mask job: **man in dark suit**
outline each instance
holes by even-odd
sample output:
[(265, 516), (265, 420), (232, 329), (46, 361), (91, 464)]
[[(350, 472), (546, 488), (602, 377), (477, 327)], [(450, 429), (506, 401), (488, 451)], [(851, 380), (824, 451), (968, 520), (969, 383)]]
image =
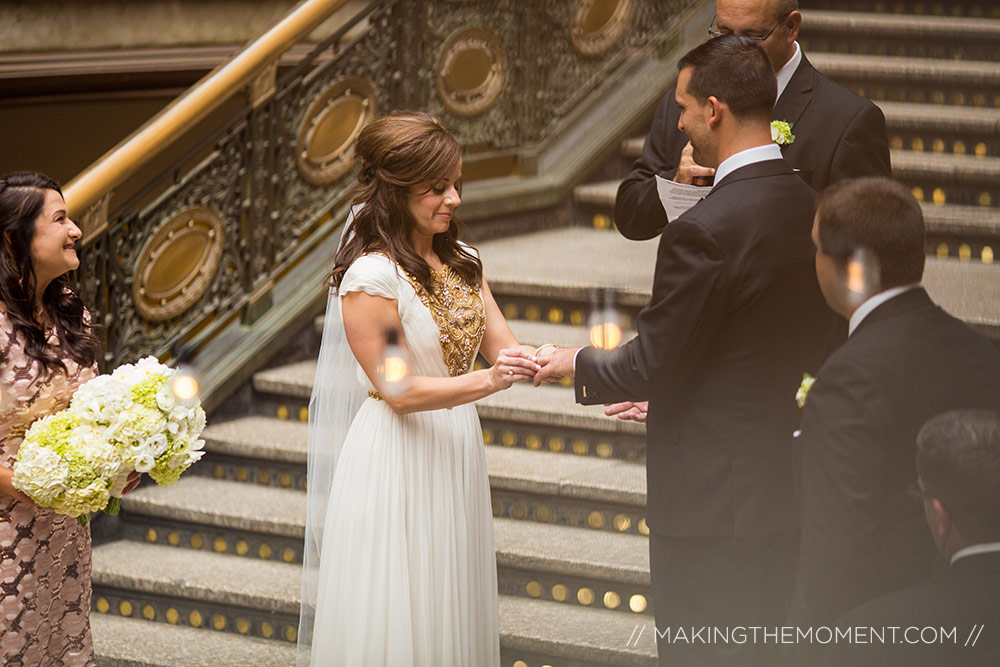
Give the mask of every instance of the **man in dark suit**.
[(838, 622), (838, 627), (897, 627), (895, 638), (866, 644), (838, 643), (827, 647), (826, 664), (881, 667), (960, 665), (991, 667), (1000, 664), (1000, 411), (957, 410), (946, 413), (928, 421), (917, 437), (917, 471), (926, 518), (935, 542), (948, 567), (923, 584), (883, 596), (856, 609)]
[[(716, 22), (709, 32), (742, 35), (757, 39), (768, 54), (778, 78), (778, 96), (771, 118), (791, 123), (794, 142), (782, 147), (783, 156), (813, 189), (820, 192), (833, 182), (850, 177), (890, 174), (890, 160), (884, 115), (877, 106), (835, 83), (812, 67), (796, 42), (802, 20), (797, 0), (716, 0)], [(715, 169), (697, 160), (685, 134), (677, 129), (680, 111), (675, 102), (675, 91), (671, 90), (664, 97), (654, 117), (642, 154), (618, 189), (614, 215), (616, 226), (625, 237), (637, 240), (650, 239), (660, 233), (668, 223), (656, 190), (655, 175), (689, 184), (694, 177), (712, 177)]]
[(915, 481), (915, 440), (920, 427), (934, 415), (955, 408), (994, 408), (1000, 405), (1000, 355), (992, 344), (935, 305), (920, 285), (924, 263), (924, 226), (920, 205), (903, 185), (886, 178), (866, 178), (834, 184), (820, 197), (813, 230), (818, 280), (829, 305), (849, 320), (849, 338), (822, 366), (804, 404), (800, 439), (802, 535), (801, 558), (790, 620), (800, 625), (829, 623), (864, 601), (926, 579), (931, 573), (936, 551), (924, 524), (923, 511), (906, 490)]
[(698, 160), (718, 167), (718, 180), (710, 194), (671, 224), (660, 239), (651, 299), (637, 318), (638, 336), (617, 350), (563, 349), (541, 359), (536, 383), (575, 372), (577, 402), (589, 404), (623, 400), (650, 400), (647, 436), (647, 509), (654, 604), (662, 664), (750, 664), (755, 644), (684, 642), (671, 635), (681, 628), (775, 625), (783, 621), (793, 581), (797, 519), (793, 485), (792, 433), (799, 423), (793, 395), (804, 371), (818, 367), (835, 316), (824, 304), (813, 268), (813, 252), (808, 231), (816, 195), (792, 170), (770, 139), (769, 118), (776, 85), (769, 61), (757, 42), (732, 35), (711, 40), (681, 58), (677, 92), (681, 127), (690, 137)]

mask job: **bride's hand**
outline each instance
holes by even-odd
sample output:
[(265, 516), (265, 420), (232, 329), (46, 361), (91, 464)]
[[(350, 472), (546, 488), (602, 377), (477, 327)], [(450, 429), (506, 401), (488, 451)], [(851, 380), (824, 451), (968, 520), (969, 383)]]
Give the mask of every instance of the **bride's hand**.
[(491, 383), (498, 390), (509, 388), (514, 382), (531, 381), (534, 377), (536, 372), (541, 368), (532, 356), (519, 348), (501, 349), (493, 365), (489, 370)]

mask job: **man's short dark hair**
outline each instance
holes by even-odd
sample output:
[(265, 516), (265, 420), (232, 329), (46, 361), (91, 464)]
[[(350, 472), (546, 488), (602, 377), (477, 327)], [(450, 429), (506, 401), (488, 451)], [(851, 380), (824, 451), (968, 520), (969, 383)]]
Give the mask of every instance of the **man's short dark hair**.
[(1000, 412), (993, 410), (953, 410), (937, 416), (926, 423), (917, 436), (917, 467), (925, 497), (937, 498), (947, 511), (952, 521), (965, 538), (974, 544), (1000, 541)]
[(745, 37), (733, 35), (723, 35), (712, 39), (691, 50), (679, 60), (678, 69), (693, 68), (687, 91), (702, 105), (712, 95), (727, 104), (736, 117), (765, 116), (769, 119), (777, 97), (777, 83), (773, 67), (764, 50), (756, 41)]
[(925, 228), (920, 205), (907, 188), (894, 180), (882, 177), (866, 177), (836, 183), (827, 188), (820, 197), (817, 205), (819, 246), (823, 253), (845, 264), (857, 250), (865, 250), (878, 262), (880, 277), (879, 291), (902, 285), (917, 283), (921, 281), (925, 260)]

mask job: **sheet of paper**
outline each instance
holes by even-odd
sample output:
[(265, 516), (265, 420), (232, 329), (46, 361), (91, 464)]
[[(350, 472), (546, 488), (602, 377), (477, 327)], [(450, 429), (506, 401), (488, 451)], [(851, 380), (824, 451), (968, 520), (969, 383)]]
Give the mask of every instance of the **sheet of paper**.
[(659, 198), (667, 216), (668, 222), (672, 221), (704, 198), (712, 188), (708, 186), (697, 186), (678, 183), (656, 175), (656, 185)]

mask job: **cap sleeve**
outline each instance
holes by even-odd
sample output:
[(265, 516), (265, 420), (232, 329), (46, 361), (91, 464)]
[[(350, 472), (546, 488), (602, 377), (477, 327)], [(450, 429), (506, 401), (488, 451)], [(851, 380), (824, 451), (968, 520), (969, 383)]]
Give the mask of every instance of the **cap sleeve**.
[(362, 291), (370, 295), (393, 299), (398, 299), (400, 284), (400, 280), (396, 266), (392, 261), (381, 255), (365, 255), (356, 259), (346, 271), (339, 287), (339, 294), (343, 295), (349, 292)]

